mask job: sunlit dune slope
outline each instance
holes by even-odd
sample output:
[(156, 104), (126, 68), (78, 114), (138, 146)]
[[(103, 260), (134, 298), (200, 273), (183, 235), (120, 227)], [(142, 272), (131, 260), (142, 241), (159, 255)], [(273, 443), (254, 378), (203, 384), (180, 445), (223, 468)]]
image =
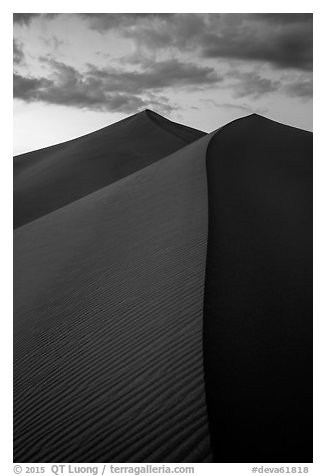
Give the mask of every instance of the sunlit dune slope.
[(138, 172), (15, 230), (15, 365), (14, 369), (15, 461), (49, 462), (53, 461), (106, 462), (199, 462), (212, 461), (206, 411), (202, 349), (202, 314), (207, 236), (207, 189), (205, 155), (209, 135), (168, 157)]

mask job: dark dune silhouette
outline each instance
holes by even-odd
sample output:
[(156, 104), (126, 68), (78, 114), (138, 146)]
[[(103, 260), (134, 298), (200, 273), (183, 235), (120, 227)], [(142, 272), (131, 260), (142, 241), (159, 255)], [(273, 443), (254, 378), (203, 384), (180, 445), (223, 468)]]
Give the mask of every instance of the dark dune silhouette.
[(172, 153), (206, 134), (205, 133), (170, 121), (152, 111), (146, 110), (142, 112), (85, 136), (60, 144), (43, 149), (20, 155), (14, 158), (14, 228), (18, 227), (44, 215), (128, 175)]
[[(311, 311), (311, 134), (253, 115), (233, 122), (208, 135), (179, 126), (149, 111), (87, 136), (96, 148), (96, 133), (101, 139), (97, 153), (103, 163), (109, 159), (114, 183), (99, 185), (100, 166), (79, 154), (70, 156), (70, 142), (57, 147), (59, 160), (45, 156), (46, 182), (59, 193), (60, 182), (51, 181), (52, 174), (72, 173), (80, 157), (85, 174), (94, 174), (97, 190), (85, 192), (84, 178), (77, 183), (82, 197), (69, 199), (70, 203), (50, 211), (44, 188), (45, 208), (34, 211), (31, 198), (26, 215), (33, 220), (14, 230), (14, 461), (18, 462), (182, 462), (311, 461)], [(119, 155), (106, 155), (105, 131), (110, 131), (110, 140)], [(34, 158), (37, 180), (41, 180), (42, 158)], [(25, 176), (20, 162), (23, 183), (34, 166), (28, 161)], [(164, 147), (173, 147), (179, 150), (163, 157)], [(126, 157), (122, 179), (115, 174)], [(135, 159), (140, 170), (132, 172), (129, 164)], [(132, 131), (129, 143), (125, 130)]]
[(205, 377), (210, 426), (215, 462), (312, 462), (312, 133), (283, 125), (257, 115), (253, 115), (229, 124), (210, 141), (207, 154), (207, 167), (209, 202), (209, 225), (205, 288), (204, 335)]

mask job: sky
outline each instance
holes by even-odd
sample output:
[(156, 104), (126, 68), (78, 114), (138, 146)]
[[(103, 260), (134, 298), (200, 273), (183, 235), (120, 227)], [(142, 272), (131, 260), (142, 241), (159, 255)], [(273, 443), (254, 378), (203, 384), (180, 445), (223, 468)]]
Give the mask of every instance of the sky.
[(81, 13), (60, 14), (14, 13), (13, 69), (14, 71), (14, 155), (37, 149), (74, 138), (106, 126), (145, 109), (150, 109), (172, 120), (209, 132), (234, 119), (254, 112), (286, 124), (312, 131), (312, 69), (313, 63), (312, 40), (312, 14), (277, 13), (237, 14), (192, 14), (137, 14)]

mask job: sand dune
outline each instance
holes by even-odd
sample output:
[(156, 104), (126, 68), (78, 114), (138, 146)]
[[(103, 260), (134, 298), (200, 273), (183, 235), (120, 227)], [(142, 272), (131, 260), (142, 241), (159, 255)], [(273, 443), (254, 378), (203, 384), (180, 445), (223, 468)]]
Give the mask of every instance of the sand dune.
[(14, 157), (14, 228), (18, 227), (44, 215), (126, 176), (172, 153), (199, 138), (203, 137), (205, 133), (170, 121), (149, 110), (140, 113), (97, 131), (79, 138), (61, 144)]
[(15, 235), (15, 425), (15, 461), (68, 461), (197, 462), (212, 461), (206, 413), (202, 351), (202, 313), (207, 233), (207, 202), (205, 152), (209, 140), (208, 135), (163, 160), (16, 230)]
[[(14, 460), (18, 462), (211, 462), (270, 462), (311, 461), (311, 236), (311, 134), (253, 115), (233, 122), (163, 158), (145, 153), (149, 165), (134, 173), (124, 171), (125, 177), (90, 193), (50, 212), (16, 229), (14, 233)], [(152, 148), (164, 130), (165, 137), (187, 142), (192, 133), (147, 112), (126, 122), (126, 127), (135, 123), (153, 128)], [(78, 156), (68, 157), (72, 164), (78, 164)], [(34, 160), (36, 169), (41, 171), (41, 161)], [(25, 179), (33, 167), (27, 164)], [(119, 142), (110, 128), (111, 140)], [(58, 171), (66, 170), (60, 161)]]
[(207, 154), (207, 167), (209, 202), (209, 226), (205, 294), (204, 333), (205, 375), (210, 426), (215, 462), (312, 462), (312, 134), (268, 120), (257, 114), (229, 123), (210, 142)]

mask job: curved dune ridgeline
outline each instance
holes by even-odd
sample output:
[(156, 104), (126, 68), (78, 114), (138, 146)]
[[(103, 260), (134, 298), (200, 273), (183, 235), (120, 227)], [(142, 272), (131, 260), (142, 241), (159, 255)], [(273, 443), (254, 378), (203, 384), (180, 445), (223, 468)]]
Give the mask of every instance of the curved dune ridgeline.
[(215, 462), (312, 462), (312, 133), (285, 126), (255, 115), (229, 123), (210, 142), (207, 154), (207, 165), (209, 208), (209, 226), (204, 309), (204, 346), (205, 376), (209, 418)]
[(149, 110), (142, 112), (94, 132), (70, 141), (43, 149), (16, 156), (14, 160), (14, 228), (18, 227), (55, 210), (71, 202), (108, 185), (170, 154), (205, 135), (203, 132), (172, 122)]
[[(311, 200), (312, 134), (253, 115), (233, 122), (208, 135), (171, 122), (148, 110), (88, 136), (40, 151), (18, 158), (15, 166), (16, 214), (20, 226), (14, 232), (14, 462), (23, 462), (263, 462), (311, 462), (312, 367), (312, 285)], [(33, 189), (39, 200), (33, 204)]]

